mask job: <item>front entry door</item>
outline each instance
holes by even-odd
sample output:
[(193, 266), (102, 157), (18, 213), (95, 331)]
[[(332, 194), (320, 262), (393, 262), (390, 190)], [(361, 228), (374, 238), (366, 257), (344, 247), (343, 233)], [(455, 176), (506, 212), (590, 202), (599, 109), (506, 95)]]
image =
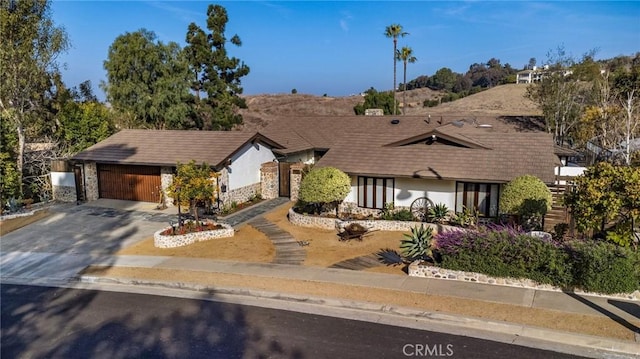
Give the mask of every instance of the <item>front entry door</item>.
[(284, 197), (290, 197), (290, 163), (280, 162), (279, 165), (279, 196)]

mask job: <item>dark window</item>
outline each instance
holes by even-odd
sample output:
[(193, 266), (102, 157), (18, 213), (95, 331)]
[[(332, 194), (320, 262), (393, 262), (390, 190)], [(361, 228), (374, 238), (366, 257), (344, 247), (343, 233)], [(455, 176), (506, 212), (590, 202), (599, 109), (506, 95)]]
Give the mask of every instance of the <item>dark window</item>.
[(383, 209), (386, 203), (393, 203), (394, 199), (394, 178), (382, 178), (366, 177), (358, 176), (358, 206), (368, 208)]
[(457, 182), (456, 191), (456, 212), (462, 212), (464, 208), (474, 208), (478, 210), (479, 215), (486, 217), (497, 217), (498, 213), (499, 184), (483, 183), (473, 183)]

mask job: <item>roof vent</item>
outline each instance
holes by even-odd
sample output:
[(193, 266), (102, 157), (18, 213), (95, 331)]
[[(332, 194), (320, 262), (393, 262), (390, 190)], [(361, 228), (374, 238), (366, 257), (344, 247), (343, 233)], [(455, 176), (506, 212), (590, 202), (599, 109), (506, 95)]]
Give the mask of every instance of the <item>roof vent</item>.
[(464, 123), (464, 121), (460, 120), (454, 120), (456, 121), (452, 121), (451, 124), (457, 127), (463, 127)]
[(476, 127), (480, 128), (492, 128), (492, 125), (490, 124), (481, 124)]
[(398, 119), (394, 119), (389, 122), (394, 125), (401, 123), (400, 122), (400, 120)]

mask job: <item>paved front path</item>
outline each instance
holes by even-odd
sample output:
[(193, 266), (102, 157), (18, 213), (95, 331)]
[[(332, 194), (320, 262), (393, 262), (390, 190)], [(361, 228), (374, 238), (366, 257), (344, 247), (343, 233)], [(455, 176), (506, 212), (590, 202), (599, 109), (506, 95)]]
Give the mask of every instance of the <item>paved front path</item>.
[(267, 236), (274, 244), (276, 252), (275, 258), (273, 259), (272, 263), (277, 264), (282, 264), (301, 265), (307, 256), (305, 251), (292, 235), (285, 231), (263, 217), (257, 217), (249, 222), (249, 224)]
[(224, 222), (232, 226), (232, 227), (236, 227), (254, 218), (262, 215), (266, 213), (279, 206), (289, 202), (289, 198), (284, 197), (281, 197), (269, 200), (268, 200), (252, 206), (246, 209), (224, 217), (219, 217), (219, 220)]
[(329, 267), (334, 268), (354, 270), (362, 270), (377, 267), (383, 265), (376, 254), (371, 254), (362, 256), (345, 260), (334, 264)]

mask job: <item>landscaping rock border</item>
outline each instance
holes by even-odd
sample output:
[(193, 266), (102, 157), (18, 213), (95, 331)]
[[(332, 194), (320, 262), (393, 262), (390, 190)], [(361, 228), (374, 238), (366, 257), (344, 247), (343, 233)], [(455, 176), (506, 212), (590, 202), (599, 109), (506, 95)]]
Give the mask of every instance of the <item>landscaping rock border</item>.
[[(409, 276), (418, 277), (461, 281), (495, 285), (511, 286), (525, 288), (562, 292), (562, 288), (557, 287), (547, 284), (541, 284), (529, 279), (524, 278), (520, 279), (510, 278), (496, 278), (480, 273), (460, 271), (447, 269), (423, 263), (424, 262), (418, 260), (411, 263), (408, 268), (408, 272)], [(612, 294), (601, 294), (575, 290), (574, 293), (579, 294), (627, 299), (640, 301), (640, 289), (632, 293)]]
[(462, 230), (462, 228), (452, 226), (429, 223), (409, 221), (375, 220), (344, 220), (333, 218), (299, 214), (291, 208), (288, 214), (289, 221), (293, 224), (298, 226), (310, 228), (318, 228), (332, 230), (338, 230), (351, 223), (357, 223), (371, 230), (392, 231), (410, 231), (412, 227), (423, 225), (430, 226), (437, 232), (441, 232), (447, 230)]
[(45, 202), (43, 203), (37, 203), (32, 205), (30, 209), (22, 210), (17, 212), (4, 215), (0, 215), (0, 221), (5, 220), (13, 219), (22, 217), (26, 217), (34, 215), (38, 212), (46, 209), (50, 206), (54, 204), (54, 202)]
[(168, 236), (160, 234), (164, 231), (172, 227), (166, 227), (154, 233), (154, 246), (160, 248), (174, 248), (188, 245), (196, 242), (210, 240), (220, 238), (233, 237), (235, 233), (234, 229), (229, 225), (225, 223), (214, 223), (224, 227), (221, 229), (189, 233), (184, 235), (172, 235)]

